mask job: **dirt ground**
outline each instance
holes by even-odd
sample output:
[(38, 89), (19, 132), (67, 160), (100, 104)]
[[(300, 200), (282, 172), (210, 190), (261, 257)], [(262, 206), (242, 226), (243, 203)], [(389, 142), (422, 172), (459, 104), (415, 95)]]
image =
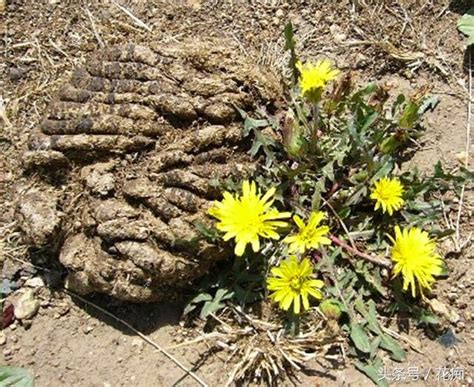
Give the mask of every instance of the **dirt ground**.
[[(360, 79), (384, 82), (395, 90), (410, 92), (425, 86), (440, 97), (440, 104), (425, 117), (426, 133), (411, 164), (427, 171), (439, 158), (448, 167), (455, 168), (465, 156), (468, 119), (468, 56), (464, 53), (463, 40), (455, 29), (458, 18), (472, 5), (470, 1), (425, 0), (373, 1), (246, 1), (228, 0), (148, 1), (120, 1), (141, 23), (127, 14), (113, 1), (44, 0), (40, 1), (0, 0), (0, 74), (0, 100), (6, 112), (0, 124), (0, 221), (3, 274), (6, 278), (9, 272), (20, 271), (23, 279), (41, 275), (48, 282), (59, 286), (57, 290), (40, 287), (41, 308), (29, 327), (14, 324), (5, 329), (0, 340), (4, 364), (26, 367), (34, 373), (36, 386), (153, 386), (193, 386), (197, 383), (154, 348), (117, 321), (63, 292), (53, 273), (33, 268), (26, 261), (28, 256), (13, 215), (14, 198), (11, 189), (21, 173), (20, 156), (31, 132), (41, 119), (56, 90), (69, 76), (74, 67), (83, 62), (86, 54), (105, 45), (129, 42), (174, 42), (189, 36), (225, 36), (236, 41), (244, 54), (253, 55), (256, 62), (283, 72), (287, 61), (281, 32), (288, 19), (294, 24), (300, 53), (305, 58), (329, 57), (344, 71), (352, 71)], [(416, 330), (403, 333), (422, 353), (411, 352), (405, 364), (389, 364), (389, 369), (415, 367), (428, 374), (428, 379), (418, 385), (473, 385), (474, 361), (471, 354), (474, 348), (474, 276), (472, 244), (467, 244), (461, 254), (448, 254), (446, 258), (450, 272), (448, 279), (438, 283), (434, 294), (458, 316), (451, 328), (457, 340), (455, 346), (445, 347), (436, 335)], [(130, 324), (165, 349), (193, 334), (180, 326), (182, 304), (162, 304), (132, 305), (96, 295), (91, 300)], [(206, 353), (206, 343), (169, 350), (185, 365), (192, 368), (211, 386), (224, 385), (232, 368), (224, 352)], [(337, 369), (327, 369), (315, 363), (311, 375), (301, 375), (301, 385), (330, 386), (360, 386), (370, 382), (348, 362)], [(474, 199), (471, 188), (466, 189), (461, 220), (461, 240), (465, 241), (473, 230), (472, 217)], [(464, 369), (463, 382), (438, 381), (436, 374), (441, 367)], [(444, 251), (453, 250), (453, 243), (448, 239), (442, 246)], [(455, 221), (456, 211), (447, 215)]]

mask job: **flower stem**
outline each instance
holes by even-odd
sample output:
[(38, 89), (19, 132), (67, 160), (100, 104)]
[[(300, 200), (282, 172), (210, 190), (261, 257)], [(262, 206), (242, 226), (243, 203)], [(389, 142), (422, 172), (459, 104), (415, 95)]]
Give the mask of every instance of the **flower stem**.
[(332, 242), (346, 250), (350, 254), (358, 256), (368, 261), (384, 267), (390, 269), (392, 268), (392, 263), (387, 259), (383, 257), (372, 256), (366, 253), (360, 251), (354, 247), (352, 247), (340, 239), (333, 235), (329, 235), (329, 238)]

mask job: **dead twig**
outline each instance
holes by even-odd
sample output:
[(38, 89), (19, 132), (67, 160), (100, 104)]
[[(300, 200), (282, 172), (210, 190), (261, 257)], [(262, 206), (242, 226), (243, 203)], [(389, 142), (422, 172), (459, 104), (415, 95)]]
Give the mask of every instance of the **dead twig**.
[(88, 7), (85, 7), (85, 11), (91, 24), (92, 29), (96, 39), (100, 47), (104, 49), (105, 45), (97, 30), (96, 26), (94, 22), (93, 17)]
[[(468, 91), (469, 95), (468, 106), (468, 112), (466, 132), (465, 160), (465, 167), (468, 168), (469, 161), (470, 141), (471, 120), (472, 116), (472, 79), (471, 56), (470, 51), (468, 57), (469, 58), (468, 79)], [(456, 220), (455, 236), (455, 240), (456, 248), (458, 252), (461, 250), (460, 235), (460, 223), (463, 207), (464, 198), (465, 190), (465, 183), (464, 183), (461, 190), (457, 215)]]
[(115, 6), (116, 6), (123, 12), (132, 19), (135, 23), (137, 25), (145, 29), (149, 32), (153, 31), (152, 30), (152, 28), (150, 27), (145, 23), (134, 15), (126, 8), (122, 6), (114, 1), (112, 1)]

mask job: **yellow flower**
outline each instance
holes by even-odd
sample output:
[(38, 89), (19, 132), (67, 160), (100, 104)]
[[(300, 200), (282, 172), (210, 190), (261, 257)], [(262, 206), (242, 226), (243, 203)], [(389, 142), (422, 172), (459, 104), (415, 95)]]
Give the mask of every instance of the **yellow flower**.
[(398, 211), (404, 204), (405, 202), (403, 198), (404, 188), (398, 178), (391, 178), (384, 177), (375, 182), (375, 186), (372, 190), (370, 197), (371, 199), (376, 200), (375, 210), (378, 210), (381, 206), (383, 213), (388, 212), (389, 215), (392, 215), (394, 211)]
[(412, 297), (416, 297), (416, 285), (418, 285), (421, 294), (423, 294), (423, 289), (431, 290), (431, 284), (435, 282), (434, 276), (442, 274), (444, 265), (443, 261), (436, 251), (436, 245), (434, 241), (430, 239), (427, 233), (415, 227), (410, 229), (406, 228), (402, 231), (397, 225), (395, 228), (395, 241), (391, 236), (390, 238), (394, 245), (391, 251), (391, 256), (395, 264), (393, 271), (394, 276), (402, 275), (403, 279), (403, 290), (406, 291), (410, 285)]
[(274, 301), (279, 303), (279, 307), (284, 310), (288, 310), (293, 302), (293, 310), (295, 314), (300, 314), (302, 300), (303, 311), (309, 308), (309, 302), (308, 297), (311, 296), (317, 299), (322, 299), (322, 294), (320, 290), (324, 284), (322, 280), (313, 279), (313, 269), (309, 259), (305, 258), (300, 263), (295, 256), (291, 256), (281, 263), (279, 267), (275, 267), (270, 270), (273, 276), (267, 279), (267, 288), (274, 293), (270, 296)]
[(299, 61), (295, 64), (300, 73), (300, 86), (302, 95), (309, 97), (307, 98), (313, 99), (322, 92), (328, 82), (336, 78), (340, 71), (336, 69), (332, 68), (331, 62), (328, 59), (317, 61), (316, 66), (309, 62), (303, 64)]
[(293, 215), (293, 219), (299, 229), (297, 234), (286, 237), (283, 241), (289, 244), (289, 252), (292, 253), (297, 252), (304, 254), (309, 249), (316, 249), (321, 245), (325, 245), (330, 244), (330, 240), (325, 236), (329, 231), (329, 226), (318, 226), (321, 221), (326, 217), (326, 213), (319, 211), (315, 211), (311, 213), (307, 226), (305, 225), (301, 218), (297, 215)]
[(254, 252), (260, 251), (260, 242), (259, 237), (265, 238), (280, 239), (276, 231), (278, 228), (287, 226), (286, 222), (277, 220), (280, 219), (288, 218), (292, 215), (287, 212), (281, 212), (271, 207), (274, 201), (275, 188), (271, 188), (262, 196), (257, 192), (257, 188), (255, 182), (243, 181), (243, 192), (241, 196), (235, 195), (225, 191), (221, 202), (216, 201), (213, 207), (208, 210), (209, 214), (218, 219), (217, 229), (226, 233), (222, 236), (225, 241), (235, 238), (236, 244), (234, 253), (238, 256), (242, 256), (245, 250), (247, 244), (251, 244)]

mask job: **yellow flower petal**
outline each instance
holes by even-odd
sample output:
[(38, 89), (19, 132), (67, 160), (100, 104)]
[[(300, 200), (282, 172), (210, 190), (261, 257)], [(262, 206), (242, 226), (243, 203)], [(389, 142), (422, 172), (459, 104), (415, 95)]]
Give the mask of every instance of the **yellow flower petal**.
[(319, 224), (326, 216), (325, 212), (315, 211), (311, 213), (307, 226), (296, 214), (293, 219), (297, 225), (299, 230), (297, 234), (288, 236), (282, 241), (289, 245), (289, 252), (291, 253), (298, 252), (303, 254), (310, 249), (316, 249), (320, 247), (320, 245), (325, 245), (330, 244), (330, 240), (326, 236), (329, 232), (329, 226), (319, 226)]
[(219, 230), (225, 232), (224, 240), (228, 240), (234, 238), (236, 243), (235, 250), (235, 254), (239, 256), (243, 255), (248, 244), (252, 244), (252, 249), (256, 252), (260, 250), (260, 238), (264, 238), (279, 239), (278, 229), (287, 226), (287, 223), (281, 220), (289, 218), (291, 214), (287, 212), (280, 212), (271, 206), (276, 189), (271, 187), (263, 196), (258, 192), (255, 182), (250, 182), (246, 180), (242, 182), (242, 195), (233, 196), (230, 192), (224, 192), (222, 201), (216, 203), (207, 211), (210, 215), (219, 220), (215, 227)]
[(391, 257), (394, 262), (394, 266), (392, 272), (394, 277), (401, 275), (403, 279), (403, 290), (407, 291), (409, 287), (414, 298), (418, 287), (420, 294), (423, 294), (423, 290), (430, 290), (432, 285), (435, 281), (435, 276), (440, 274), (444, 265), (443, 261), (436, 251), (436, 245), (434, 241), (430, 239), (428, 234), (418, 228), (405, 228), (402, 230), (397, 225), (395, 228), (395, 238), (390, 237), (393, 244), (391, 252)]
[(293, 313), (298, 314), (303, 310), (309, 309), (309, 296), (321, 299), (323, 294), (317, 289), (323, 287), (323, 281), (319, 280), (313, 279), (313, 268), (311, 262), (306, 258), (299, 262), (295, 256), (291, 256), (281, 263), (279, 267), (275, 267), (270, 270), (273, 277), (267, 278), (267, 289), (273, 293), (270, 296), (272, 300), (278, 303), (280, 308), (287, 311), (293, 303)]
[(309, 62), (303, 65), (301, 62), (297, 62), (296, 66), (300, 73), (300, 81), (299, 85), (301, 90), (301, 94), (308, 97), (313, 93), (323, 90), (328, 82), (334, 80), (339, 73), (339, 70), (333, 69), (330, 61), (326, 59), (327, 60), (319, 61), (314, 65)]
[(381, 207), (383, 213), (387, 212), (391, 216), (394, 212), (401, 209), (405, 202), (403, 198), (404, 188), (400, 181), (396, 178), (391, 178), (384, 177), (376, 182), (370, 196), (371, 199), (376, 201), (375, 206), (375, 212)]

